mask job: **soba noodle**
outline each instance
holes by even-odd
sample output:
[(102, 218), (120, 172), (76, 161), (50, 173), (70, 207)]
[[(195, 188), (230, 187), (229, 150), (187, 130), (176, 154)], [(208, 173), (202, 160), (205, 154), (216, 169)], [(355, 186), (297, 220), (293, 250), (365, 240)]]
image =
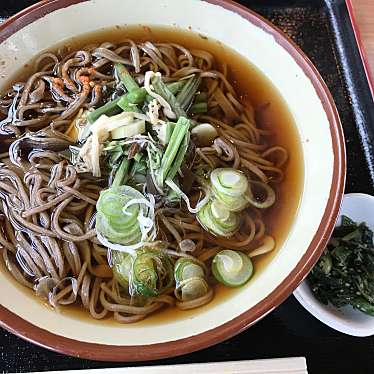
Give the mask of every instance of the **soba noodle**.
[[(215, 281), (210, 272), (211, 259), (224, 248), (247, 253), (251, 256), (261, 255), (275, 248), (275, 240), (267, 232), (260, 208), (251, 205), (242, 212), (240, 228), (230, 237), (219, 237), (205, 231), (194, 215), (188, 211), (184, 203), (176, 207), (161, 206), (156, 209), (157, 237), (153, 245), (175, 262), (180, 257), (191, 259), (205, 270), (208, 290), (203, 296), (183, 302), (174, 286), (165, 289), (162, 294), (139, 300), (126, 293), (114, 276), (107, 248), (98, 240), (95, 228), (96, 205), (101, 190), (107, 187), (106, 177), (95, 178), (88, 172), (83, 173), (70, 162), (68, 149), (77, 142), (73, 137), (74, 119), (84, 110), (96, 108), (126, 91), (114, 72), (113, 63), (121, 63), (127, 67), (137, 82), (142, 86), (147, 71), (161, 72), (164, 81), (169, 83), (198, 74), (201, 78), (200, 86), (207, 92), (207, 113), (195, 113), (192, 120), (213, 125), (219, 134), (212, 144), (195, 148), (193, 163), (203, 169), (228, 168), (241, 169), (247, 176), (251, 190), (256, 190), (259, 183), (272, 188), (284, 178), (283, 168), (288, 158), (287, 150), (280, 146), (268, 146), (269, 130), (256, 125), (255, 109), (243, 102), (229, 81), (227, 66), (219, 62), (207, 51), (187, 48), (173, 43), (138, 43), (125, 39), (122, 44), (105, 43), (87, 46), (77, 51), (46, 52), (35, 60), (34, 73), (24, 82), (15, 83), (0, 99), (0, 110), (3, 114), (0, 126), (3, 142), (10, 148), (1, 152), (0, 185), (2, 229), (0, 233), (1, 253), (8, 270), (17, 281), (48, 301), (54, 308), (78, 303), (96, 320), (112, 315), (120, 323), (136, 322), (163, 307), (175, 305), (182, 310), (194, 308), (207, 303), (213, 298)], [(193, 189), (189, 196), (193, 207), (201, 198), (201, 190)]]

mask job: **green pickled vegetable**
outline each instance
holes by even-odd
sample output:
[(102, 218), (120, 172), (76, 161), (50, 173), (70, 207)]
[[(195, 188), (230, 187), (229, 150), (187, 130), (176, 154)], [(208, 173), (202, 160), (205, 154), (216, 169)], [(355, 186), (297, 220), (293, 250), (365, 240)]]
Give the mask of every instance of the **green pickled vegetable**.
[(216, 255), (213, 260), (212, 265), (212, 271), (215, 278), (221, 283), (227, 286), (232, 287), (236, 287), (241, 286), (249, 281), (252, 276), (253, 272), (253, 266), (252, 262), (249, 257), (245, 254), (239, 251), (227, 250), (223, 250)]
[(317, 263), (308, 276), (308, 280), (312, 291), (319, 301), (325, 304), (330, 303), (339, 308), (347, 305), (351, 305), (356, 309), (369, 315), (374, 316), (374, 258), (373, 233), (365, 223), (358, 224), (347, 217), (343, 215), (341, 225), (336, 227), (325, 251)]
[(351, 303), (354, 308), (359, 310), (364, 313), (374, 317), (374, 307), (373, 303), (368, 302), (365, 298), (361, 297), (359, 298), (357, 298), (353, 299)]

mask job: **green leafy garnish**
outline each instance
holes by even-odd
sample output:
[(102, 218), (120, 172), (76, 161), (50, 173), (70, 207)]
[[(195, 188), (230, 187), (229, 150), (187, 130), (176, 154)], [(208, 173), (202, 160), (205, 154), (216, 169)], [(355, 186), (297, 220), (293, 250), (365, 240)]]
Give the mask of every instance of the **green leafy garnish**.
[(373, 232), (369, 229), (365, 223), (357, 224), (348, 217), (343, 216), (341, 225), (335, 228), (333, 235), (325, 251), (311, 272), (308, 278), (313, 292), (320, 301), (325, 304), (329, 302), (337, 307), (342, 307), (349, 304), (355, 308), (367, 314), (374, 316), (374, 261)]

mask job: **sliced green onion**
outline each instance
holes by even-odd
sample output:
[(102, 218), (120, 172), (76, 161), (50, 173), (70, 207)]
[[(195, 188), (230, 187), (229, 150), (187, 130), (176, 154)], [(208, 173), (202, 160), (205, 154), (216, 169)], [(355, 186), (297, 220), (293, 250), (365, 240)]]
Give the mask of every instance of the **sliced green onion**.
[(187, 133), (189, 129), (190, 124), (189, 120), (183, 117), (180, 117), (174, 128), (173, 132), (168, 145), (162, 158), (161, 166), (158, 172), (157, 179), (157, 183), (161, 188), (164, 182), (167, 177), (173, 162), (174, 162), (180, 146)]
[(190, 301), (201, 297), (205, 295), (209, 291), (209, 287), (205, 279), (200, 277), (195, 278), (190, 278), (180, 284), (180, 288), (176, 290), (176, 294), (179, 295), (178, 299), (182, 301)]
[(233, 197), (233, 196), (226, 195), (218, 191), (214, 188), (213, 187), (213, 191), (215, 199), (228, 210), (232, 211), (233, 212), (239, 212), (246, 208), (249, 204), (248, 200), (247, 199), (247, 194), (245, 194)]
[[(184, 86), (186, 83), (186, 81), (184, 80), (179, 80), (179, 81), (168, 83), (166, 85), (170, 92), (174, 95), (178, 93)], [(145, 99), (145, 103), (148, 104), (154, 99), (153, 97), (147, 94)]]
[(131, 245), (140, 242), (141, 236), (141, 232), (139, 227), (136, 223), (129, 229), (126, 227), (121, 226), (117, 227), (113, 224), (114, 220), (105, 216), (101, 214), (97, 214), (96, 219), (96, 230), (106, 238), (114, 243), (125, 245)]
[(196, 103), (191, 106), (189, 110), (189, 112), (193, 113), (194, 114), (206, 113), (208, 110), (208, 106), (206, 102), (199, 102), (201, 103)]
[(117, 103), (118, 107), (124, 111), (125, 112), (134, 112), (139, 113), (141, 112), (139, 108), (138, 108), (136, 104), (130, 102), (127, 95), (123, 95)]
[(121, 186), (111, 188), (101, 192), (99, 199), (96, 205), (97, 210), (96, 221), (96, 230), (98, 240), (105, 246), (111, 249), (131, 253), (136, 249), (144, 245), (145, 240), (154, 240), (156, 233), (154, 218), (154, 207), (155, 203), (153, 195), (149, 195), (149, 201), (144, 197), (142, 193), (129, 186)]
[(169, 257), (157, 251), (141, 251), (136, 254), (133, 264), (131, 275), (131, 283), (130, 287), (132, 287), (136, 294), (148, 297), (156, 296), (160, 294), (168, 288), (170, 288), (173, 282), (173, 268)]
[(107, 103), (91, 112), (87, 115), (87, 118), (90, 124), (94, 123), (100, 116), (104, 114), (108, 116), (111, 116), (117, 114), (121, 112), (120, 108), (117, 105), (121, 97), (119, 97), (115, 99), (107, 102)]
[(127, 94), (126, 95), (128, 102), (134, 104), (142, 104), (144, 101), (147, 95), (147, 91), (143, 88), (141, 88), (133, 90)]
[(124, 205), (127, 201), (126, 197), (119, 196), (118, 194), (111, 192), (111, 190), (108, 190), (101, 194), (100, 199), (97, 206), (98, 211), (109, 217), (122, 217), (123, 213), (122, 214), (122, 209)]
[(175, 294), (178, 299), (182, 301), (188, 301), (196, 299), (205, 295), (208, 291), (209, 287), (205, 279), (204, 269), (198, 264), (189, 259), (181, 258), (176, 262), (174, 270), (174, 276), (176, 284)]
[(114, 277), (117, 281), (123, 288), (127, 290), (129, 286), (129, 282), (130, 274), (132, 267), (132, 261), (133, 259), (131, 255), (115, 251), (114, 250), (112, 255), (113, 261), (113, 273)]
[(197, 215), (197, 218), (202, 227), (207, 231), (212, 233), (213, 235), (224, 236), (232, 236), (236, 232), (239, 227), (240, 223), (240, 217), (239, 215), (227, 210), (228, 211), (224, 212), (224, 208), (220, 208), (221, 210), (219, 214), (221, 216), (225, 215), (225, 219), (217, 218), (217, 211), (215, 211), (216, 217), (212, 211), (212, 201), (210, 201), (200, 209)]
[(176, 98), (178, 102), (183, 110), (188, 110), (199, 87), (201, 82), (201, 76), (198, 74), (191, 77), (183, 88), (179, 93)]
[(121, 163), (117, 171), (116, 172), (115, 177), (112, 184), (112, 187), (118, 187), (121, 185), (126, 183), (126, 180), (128, 176), (128, 173), (130, 161), (126, 158), (124, 158)]
[(244, 173), (238, 170), (230, 168), (218, 168), (213, 170), (210, 176), (210, 178), (213, 188), (216, 189), (219, 193), (234, 197), (242, 195), (247, 191), (248, 187), (248, 182), (247, 178)]
[(174, 274), (175, 280), (177, 285), (181, 282), (193, 277), (201, 277), (203, 278), (205, 276), (203, 268), (199, 265), (191, 260), (192, 259), (184, 258), (180, 258), (176, 263), (174, 269)]
[(115, 70), (119, 78), (124, 85), (127, 91), (130, 92), (134, 90), (139, 89), (139, 85), (138, 84), (131, 75), (127, 68), (122, 64), (120, 63), (116, 63), (115, 66)]
[(175, 176), (178, 172), (182, 164), (189, 146), (190, 137), (190, 133), (191, 132), (187, 131), (181, 144), (179, 148), (178, 152), (170, 169), (167, 175), (167, 179), (169, 179), (173, 180)]
[(169, 89), (163, 81), (162, 82), (161, 76), (155, 75), (152, 79), (152, 84), (155, 92), (163, 98), (168, 103), (178, 119), (181, 117), (187, 117), (186, 112), (185, 112), (176, 98)]
[(221, 283), (227, 286), (232, 287), (236, 287), (241, 286), (249, 281), (253, 274), (253, 266), (252, 262), (249, 257), (245, 254), (239, 251), (227, 250), (223, 250), (216, 255), (213, 260), (212, 265), (212, 272), (215, 278)]
[(214, 198), (211, 204), (211, 208), (212, 214), (215, 219), (225, 221), (229, 219), (230, 214), (230, 210), (223, 206), (215, 199)]
[(209, 101), (208, 100), (208, 93), (206, 92), (201, 92), (197, 94), (195, 98), (195, 103), (200, 103)]

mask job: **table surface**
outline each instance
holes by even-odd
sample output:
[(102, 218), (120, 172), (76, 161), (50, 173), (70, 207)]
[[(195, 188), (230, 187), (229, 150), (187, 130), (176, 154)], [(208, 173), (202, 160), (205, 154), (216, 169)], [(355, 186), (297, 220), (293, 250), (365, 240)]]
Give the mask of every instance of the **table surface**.
[[(219, 361), (292, 356), (306, 356), (310, 374), (340, 374), (345, 373), (372, 374), (374, 365), (374, 337), (368, 338), (356, 338), (341, 334), (325, 326), (313, 317), (298, 304), (294, 297), (291, 297), (262, 321), (243, 333), (223, 343), (208, 349), (185, 356), (178, 357), (162, 361), (163, 364), (177, 364), (191, 362), (203, 362), (211, 360)], [(100, 368), (111, 366), (111, 364), (83, 360), (50, 352), (35, 345), (29, 344), (7, 332), (1, 330), (0, 343), (0, 372), (7, 371), (61, 370), (65, 369)], [(369, 19), (374, 13), (374, 0), (353, 0), (358, 22), (370, 61), (374, 71), (374, 20)], [(32, 0), (0, 0), (0, 18), (9, 16), (14, 11), (33, 2)], [(344, 90), (339, 81), (330, 79), (332, 68), (325, 71), (328, 82), (336, 98), (341, 102), (341, 94)], [(353, 120), (347, 111), (341, 111), (342, 119), (346, 124)], [(306, 38), (304, 48), (315, 47), (314, 38)], [(292, 30), (293, 25), (287, 23), (287, 18), (279, 18), (280, 25), (284, 22), (283, 27)], [(299, 15), (301, 21), (308, 25), (309, 15), (304, 16), (301, 11)], [(322, 39), (323, 30), (315, 36), (317, 41)], [(123, 362), (112, 366), (124, 366)], [(310, 23), (315, 22), (315, 18), (311, 18)], [(275, 4), (277, 0), (271, 0)], [(312, 17), (318, 17), (317, 13)], [(306, 33), (309, 27), (305, 27)]]
[(369, 62), (372, 74), (374, 75), (374, 0), (353, 0), (352, 2), (357, 22), (358, 23), (361, 36)]

